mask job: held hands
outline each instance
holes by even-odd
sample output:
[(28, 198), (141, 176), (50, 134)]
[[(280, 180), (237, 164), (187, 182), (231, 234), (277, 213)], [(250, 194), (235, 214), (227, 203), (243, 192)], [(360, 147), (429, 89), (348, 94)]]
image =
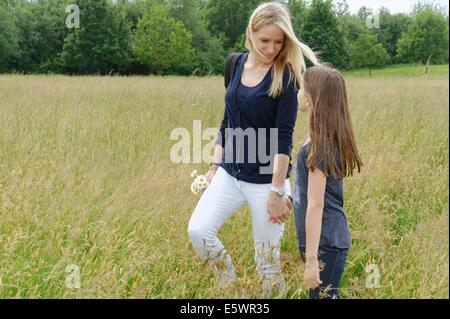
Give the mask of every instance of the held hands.
[(287, 219), (290, 211), (292, 207), (292, 205), (288, 199), (284, 197), (281, 197), (273, 192), (270, 192), (268, 203), (269, 220), (271, 223), (280, 224), (284, 223)]

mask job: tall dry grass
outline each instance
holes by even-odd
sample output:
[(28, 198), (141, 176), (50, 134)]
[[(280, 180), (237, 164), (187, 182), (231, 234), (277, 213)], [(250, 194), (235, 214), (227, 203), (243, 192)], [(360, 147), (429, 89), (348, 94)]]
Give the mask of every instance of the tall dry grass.
[[(202, 128), (218, 126), (223, 112), (223, 78), (143, 77), (83, 77), (2, 75), (0, 83), (0, 297), (41, 298), (203, 298), (240, 297), (238, 292), (216, 290), (213, 276), (205, 265), (196, 258), (187, 233), (187, 223), (198, 198), (189, 191), (192, 169), (207, 170), (207, 164), (173, 164), (169, 155), (174, 142), (168, 138), (175, 127), (185, 127), (192, 133), (193, 120), (202, 120)], [(342, 281), (342, 297), (347, 298), (448, 298), (448, 180), (448, 139), (449, 119), (448, 78), (393, 78), (385, 79), (348, 77), (348, 90), (358, 146), (365, 165), (361, 173), (345, 181), (345, 206), (354, 242)], [(239, 277), (237, 288), (244, 288), (250, 298), (261, 298), (261, 290), (254, 265), (251, 223), (247, 208), (242, 208), (220, 230), (220, 237), (233, 257)], [(292, 215), (287, 223), (282, 245), (283, 268), (288, 286), (287, 298), (306, 298)], [(80, 266), (81, 289), (66, 288), (66, 267), (69, 263)], [(381, 275), (379, 288), (366, 288), (366, 265), (376, 264)], [(300, 113), (295, 131), (293, 159), (307, 130), (305, 117)]]

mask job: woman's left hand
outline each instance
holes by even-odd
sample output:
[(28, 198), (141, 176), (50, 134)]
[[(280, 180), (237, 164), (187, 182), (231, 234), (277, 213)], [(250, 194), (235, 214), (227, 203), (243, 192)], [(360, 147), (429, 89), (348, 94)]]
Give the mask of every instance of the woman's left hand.
[(272, 192), (270, 192), (268, 203), (269, 221), (273, 223), (280, 224), (284, 223), (288, 216), (289, 209), (288, 208), (285, 198), (281, 197), (276, 194)]

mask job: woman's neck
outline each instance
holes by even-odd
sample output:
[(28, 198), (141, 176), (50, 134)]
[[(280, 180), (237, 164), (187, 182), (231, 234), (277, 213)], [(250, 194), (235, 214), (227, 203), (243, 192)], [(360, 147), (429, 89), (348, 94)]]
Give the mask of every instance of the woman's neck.
[(249, 63), (250, 61), (250, 66), (256, 69), (262, 69), (266, 70), (272, 66), (273, 62), (268, 64), (265, 63), (260, 60), (254, 55), (251, 53), (249, 53), (248, 60)]

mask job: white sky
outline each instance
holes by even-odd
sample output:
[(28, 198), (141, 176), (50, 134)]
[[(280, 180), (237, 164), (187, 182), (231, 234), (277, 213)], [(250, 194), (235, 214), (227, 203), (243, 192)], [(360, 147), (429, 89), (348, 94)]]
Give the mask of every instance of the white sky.
[[(413, 0), (346, 0), (347, 4), (349, 5), (349, 9), (352, 14), (356, 14), (361, 6), (365, 6), (373, 9), (376, 11), (383, 6), (388, 9), (391, 14), (400, 13), (410, 13), (414, 4), (419, 1)], [(448, 0), (426, 0), (425, 2), (429, 3), (438, 4), (442, 6), (448, 10)], [(333, 2), (339, 2), (339, 0), (333, 0)], [(421, 1), (422, 3), (425, 1)]]

